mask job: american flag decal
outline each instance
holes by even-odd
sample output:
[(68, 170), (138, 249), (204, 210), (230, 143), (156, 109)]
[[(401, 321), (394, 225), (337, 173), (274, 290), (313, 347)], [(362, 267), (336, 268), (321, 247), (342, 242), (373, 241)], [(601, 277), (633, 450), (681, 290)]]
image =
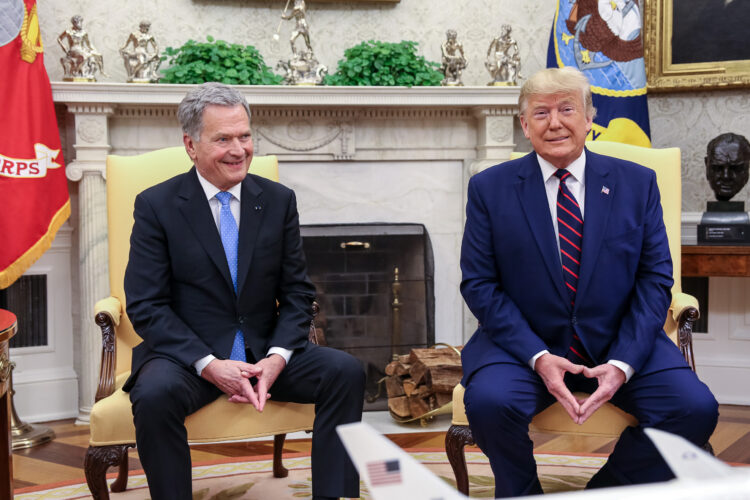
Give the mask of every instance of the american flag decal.
[(367, 463), (367, 470), (370, 477), (371, 486), (377, 486), (389, 484), (400, 484), (402, 481), (399, 461), (396, 459), (392, 460), (384, 460)]
[(608, 187), (604, 186), (602, 186), (601, 193), (608, 195), (610, 191)]

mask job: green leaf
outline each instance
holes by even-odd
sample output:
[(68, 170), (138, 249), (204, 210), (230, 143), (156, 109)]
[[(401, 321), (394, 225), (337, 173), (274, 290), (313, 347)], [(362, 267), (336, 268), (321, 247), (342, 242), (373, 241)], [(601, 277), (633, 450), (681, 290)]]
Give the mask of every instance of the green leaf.
[(237, 44), (230, 44), (222, 40), (216, 40), (209, 35), (206, 42), (197, 42), (189, 40), (179, 48), (167, 48), (164, 54), (169, 66), (161, 71), (165, 77), (161, 80), (168, 83), (202, 83), (206, 81), (219, 81), (230, 84), (280, 84), (283, 78), (273, 73), (265, 63), (259, 51), (254, 46), (244, 46)]
[(345, 58), (339, 61), (337, 71), (323, 79), (326, 85), (438, 85), (444, 76), (437, 70), (440, 66), (437, 62), (428, 61), (422, 56), (416, 55), (417, 43), (412, 41), (402, 41), (398, 43), (394, 43), (370, 40), (349, 48), (344, 51)]

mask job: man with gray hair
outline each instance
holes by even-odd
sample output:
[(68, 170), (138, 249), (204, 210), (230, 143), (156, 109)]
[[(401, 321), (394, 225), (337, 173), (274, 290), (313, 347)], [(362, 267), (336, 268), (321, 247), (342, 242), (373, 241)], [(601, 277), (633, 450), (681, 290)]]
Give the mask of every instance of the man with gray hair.
[[(466, 414), (476, 442), (489, 458), (495, 477), (496, 497), (542, 493), (528, 433), (531, 418), (558, 400), (573, 422), (581, 425), (607, 400), (638, 418), (639, 425), (625, 429), (604, 467), (590, 480), (588, 487), (663, 481), (675, 477), (642, 430), (648, 426), (678, 434), (701, 446), (707, 442), (718, 420), (717, 403), (707, 387), (700, 381), (662, 330), (671, 300), (672, 265), (654, 171), (643, 166), (590, 152), (584, 146), (595, 114), (588, 79), (574, 68), (544, 69), (523, 84), (519, 101), (521, 126), (534, 151), (522, 158), (494, 166), (474, 176), (469, 182), (465, 230), (461, 251), (462, 295), (480, 326), (462, 350)], [(581, 401), (571, 393), (577, 390), (592, 394)]]
[(130, 392), (139, 454), (153, 499), (192, 499), (191, 464), (184, 418), (224, 394), (236, 404), (251, 404), (261, 412), (268, 399), (316, 404), (312, 442), (313, 498), (359, 497), (359, 478), (335, 431), (336, 426), (360, 420), (364, 393), (364, 373), (359, 361), (346, 353), (307, 342), (315, 289), (307, 277), (294, 192), (278, 183), (247, 173), (253, 154), (249, 106), (237, 90), (219, 83), (205, 83), (189, 91), (177, 109), (186, 150), (195, 165), (191, 170), (146, 190), (136, 197), (129, 261), (124, 279), (128, 316), (144, 341), (133, 349), (132, 372), (123, 389)]

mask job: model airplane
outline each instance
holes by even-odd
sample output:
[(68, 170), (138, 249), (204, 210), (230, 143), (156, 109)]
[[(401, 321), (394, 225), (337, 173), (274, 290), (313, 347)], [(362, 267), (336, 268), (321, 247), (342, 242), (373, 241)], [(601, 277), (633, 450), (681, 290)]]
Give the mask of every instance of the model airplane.
[[(618, 499), (659, 500), (717, 499), (728, 500), (750, 499), (750, 469), (730, 467), (682, 438), (657, 429), (646, 429), (646, 432), (675, 474), (677, 479), (668, 482), (561, 493), (554, 497), (563, 499), (608, 500)], [(363, 422), (339, 426), (337, 430), (348, 452), (374, 500), (455, 500), (467, 498), (370, 426)]]

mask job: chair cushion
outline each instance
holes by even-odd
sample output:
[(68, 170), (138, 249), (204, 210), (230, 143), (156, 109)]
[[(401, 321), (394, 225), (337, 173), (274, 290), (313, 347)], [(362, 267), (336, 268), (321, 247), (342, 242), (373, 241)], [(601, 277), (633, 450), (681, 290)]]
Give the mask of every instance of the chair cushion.
[[(262, 414), (257, 412), (251, 405), (229, 403), (227, 396), (220, 396), (217, 400), (186, 418), (189, 443), (243, 440), (258, 437), (312, 429), (314, 414), (314, 405), (308, 404), (285, 403), (269, 401), (266, 405)], [(129, 395), (121, 390), (128, 373), (117, 377), (117, 390), (111, 395), (99, 401), (93, 406), (90, 417), (90, 446), (103, 446), (135, 443), (135, 431)]]
[[(607, 403), (598, 410), (582, 425), (575, 424), (570, 418), (559, 403), (555, 403), (533, 418), (529, 428), (530, 431), (564, 434), (582, 434), (613, 437), (618, 437), (627, 426), (635, 426), (639, 423), (636, 418), (611, 404)], [(452, 425), (469, 426), (463, 400), (464, 388), (459, 383), (453, 390), (453, 410)], [(581, 398), (588, 394), (576, 392), (575, 396)]]

